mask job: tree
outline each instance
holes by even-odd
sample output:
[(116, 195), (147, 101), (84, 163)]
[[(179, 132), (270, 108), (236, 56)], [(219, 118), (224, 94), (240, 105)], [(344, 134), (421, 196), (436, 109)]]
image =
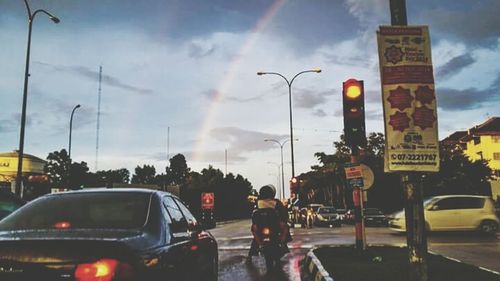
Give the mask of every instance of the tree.
[(68, 179), (70, 163), (71, 161), (66, 150), (62, 149), (61, 151), (55, 151), (48, 154), (47, 158), (47, 162), (44, 168), (44, 172), (49, 176), (49, 180), (52, 186), (58, 187), (62, 187), (68, 185)]
[(156, 172), (155, 167), (152, 165), (143, 165), (143, 167), (137, 166), (135, 169), (135, 173), (132, 178), (132, 183), (139, 184), (155, 184), (156, 182), (155, 178)]
[(117, 184), (128, 184), (130, 180), (130, 172), (125, 168), (120, 168), (122, 169), (110, 170), (104, 171), (106, 170), (97, 171), (96, 174), (101, 180), (104, 184), (109, 185), (116, 183)]
[(174, 156), (168, 161), (170, 162), (170, 166), (166, 168), (167, 176), (168, 181), (169, 179), (169, 184), (182, 185), (186, 183), (186, 180), (190, 170), (187, 165), (186, 159), (185, 158), (183, 154), (178, 154)]

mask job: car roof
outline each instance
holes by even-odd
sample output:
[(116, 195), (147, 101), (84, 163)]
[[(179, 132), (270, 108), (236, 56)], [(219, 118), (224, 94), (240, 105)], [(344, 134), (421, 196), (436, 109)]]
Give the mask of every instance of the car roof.
[(87, 188), (78, 190), (74, 190), (63, 192), (54, 193), (45, 195), (46, 196), (63, 196), (69, 194), (78, 194), (99, 193), (142, 193), (162, 195), (170, 195), (176, 197), (176, 196), (168, 192), (157, 190), (141, 188), (122, 188), (118, 187), (108, 188), (103, 187), (101, 188)]
[(479, 195), (442, 195), (438, 196), (434, 196), (427, 199), (435, 198), (437, 199), (450, 198), (483, 198), (490, 198), (489, 196)]

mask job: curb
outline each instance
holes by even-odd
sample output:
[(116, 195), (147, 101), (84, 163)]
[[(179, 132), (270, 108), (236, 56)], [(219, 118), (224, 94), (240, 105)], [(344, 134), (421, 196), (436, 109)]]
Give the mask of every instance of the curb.
[(454, 258), (428, 250), (428, 253), (436, 256), (440, 256), (445, 258), (462, 264), (466, 264), (473, 267), (477, 268), (480, 270), (492, 273), (493, 274), (498, 275), (500, 278), (500, 272), (495, 271), (490, 269), (479, 266), (464, 262), (458, 259)]
[(335, 281), (331, 278), (329, 274), (324, 268), (319, 260), (313, 252), (316, 248), (312, 248), (308, 253), (303, 261), (303, 265), (302, 265), (305, 271), (312, 276), (314, 281)]

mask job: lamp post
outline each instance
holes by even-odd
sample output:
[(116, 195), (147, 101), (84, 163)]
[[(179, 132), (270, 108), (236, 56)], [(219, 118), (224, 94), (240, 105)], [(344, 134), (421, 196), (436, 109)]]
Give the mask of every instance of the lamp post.
[(290, 80), (289, 81), (286, 77), (279, 73), (275, 72), (265, 72), (261, 71), (257, 72), (257, 75), (275, 75), (279, 76), (285, 80), (288, 86), (289, 92), (289, 103), (290, 123), (290, 132), (291, 156), (292, 176), (293, 178), (295, 176), (294, 159), (293, 134), (292, 113), (292, 97), (291, 99), (292, 91), (291, 93), (292, 85), (293, 81), (300, 75), (306, 73), (312, 72), (316, 73), (320, 73), (321, 69), (317, 68), (319, 69), (314, 69), (302, 71), (298, 73)]
[(27, 0), (24, 0), (25, 5), (27, 10), (28, 18), (28, 35), (27, 46), (26, 61), (24, 81), (23, 99), (22, 106), (20, 138), (18, 157), (18, 166), (16, 180), (16, 184), (15, 191), (16, 195), (21, 196), (22, 169), (22, 162), (24, 151), (24, 140), (26, 117), (26, 106), (27, 102), (28, 82), (29, 73), (30, 51), (31, 40), (32, 28), (33, 21), (36, 15), (41, 12), (45, 14), (56, 24), (60, 22), (59, 19), (48, 12), (42, 9), (37, 9), (32, 13)]
[(75, 113), (76, 109), (80, 108), (80, 103), (73, 108), (70, 119), (69, 137), (68, 152), (69, 159), (71, 159), (71, 149), (72, 131), (72, 126), (74, 111)]
[[(284, 171), (283, 152), (283, 147), (285, 143), (289, 141), (292, 139), (287, 139), (282, 142), (282, 143), (275, 139), (266, 139), (263, 141), (268, 142), (273, 142), (277, 143), (280, 147), (281, 161), (281, 169), (282, 181), (281, 179), (282, 187), (282, 194), (283, 200), (285, 197), (284, 176)], [(296, 142), (299, 139), (295, 139)], [(293, 161), (292, 164), (293, 166)]]
[[(281, 184), (280, 183), (280, 177), (281, 171), (282, 169), (280, 164), (274, 162), (268, 161), (267, 164), (271, 164), (276, 166), (278, 169), (277, 184), (278, 182), (277, 188), (279, 188)], [(283, 199), (285, 198), (284, 195), (283, 191), (281, 189), (280, 192), (280, 198)]]

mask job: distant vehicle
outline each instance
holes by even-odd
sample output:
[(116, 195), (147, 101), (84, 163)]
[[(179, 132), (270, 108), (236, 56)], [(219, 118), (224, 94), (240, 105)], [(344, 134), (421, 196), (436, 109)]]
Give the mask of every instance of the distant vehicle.
[(318, 208), (323, 207), (325, 206), (322, 204), (309, 204), (306, 206), (309, 210), (310, 209), (315, 213), (317, 213), (318, 209)]
[(344, 218), (344, 222), (347, 224), (354, 224), (355, 218), (355, 213), (354, 215), (355, 210), (354, 209), (350, 209), (346, 211)]
[(338, 215), (339, 215), (339, 218), (342, 224), (345, 220), (345, 219), (347, 211), (346, 209), (338, 209), (336, 210)]
[(341, 222), (340, 217), (334, 207), (319, 207), (317, 212), (316, 215), (315, 225), (320, 226), (335, 226), (339, 227), (341, 226)]
[(115, 281), (148, 280), (217, 280), (218, 264), (217, 243), (210, 233), (202, 229), (186, 206), (176, 197), (170, 193), (146, 189), (118, 189), (97, 189), (65, 192), (45, 195), (25, 205), (0, 222), (0, 269), (0, 280), (59, 280), (96, 281), (111, 280)]
[[(447, 195), (445, 196), (438, 196), (427, 199), (424, 203), (425, 226), (427, 231), (454, 231), (477, 230), (487, 234), (494, 234), (498, 230), (499, 220), (495, 213), (495, 209), (493, 200), (486, 196), (464, 195)], [(406, 231), (405, 218), (404, 210), (390, 216), (389, 225), (392, 230), (403, 232)]]
[(365, 208), (364, 211), (363, 216), (364, 214), (365, 225), (370, 226), (387, 226), (388, 224), (388, 220), (385, 214), (382, 213), (379, 209), (375, 208)]
[(27, 202), (25, 201), (9, 191), (0, 190), (0, 220), (7, 216), (22, 206)]

